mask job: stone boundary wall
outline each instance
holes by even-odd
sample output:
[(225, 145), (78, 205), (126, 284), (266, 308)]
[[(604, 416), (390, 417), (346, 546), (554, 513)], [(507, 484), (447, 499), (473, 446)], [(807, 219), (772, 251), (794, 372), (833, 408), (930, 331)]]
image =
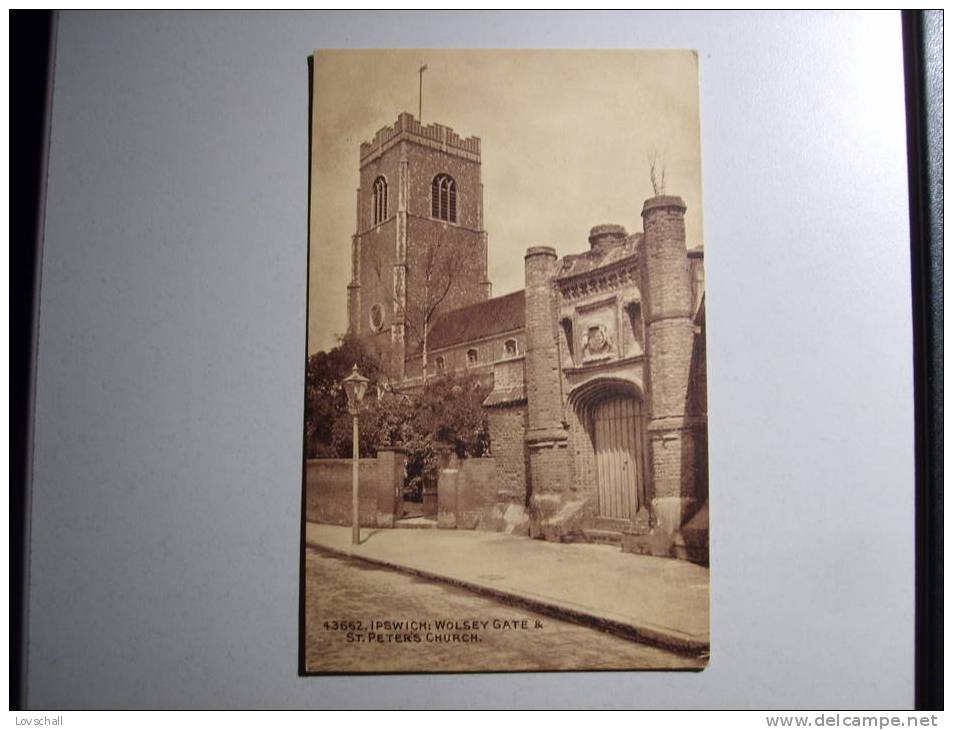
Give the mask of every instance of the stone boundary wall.
[(481, 513), (491, 508), (497, 502), (498, 482), (495, 458), (490, 457), (461, 460), (457, 467), (440, 470), (438, 484), (438, 526), (449, 528), (472, 529), (476, 527)]
[(524, 504), (511, 501), (505, 490), (501, 491), (496, 459), (488, 457), (462, 460), (455, 468), (441, 470), (438, 483), (438, 527), (445, 529), (474, 529), (528, 535), (528, 518)]
[[(405, 457), (402, 451), (395, 450), (381, 450), (376, 458), (359, 459), (359, 521), (362, 526), (393, 527), (399, 507), (400, 491), (403, 484)], [(309, 459), (306, 463), (306, 520), (313, 522), (341, 525), (350, 525), (352, 508), (352, 459)]]

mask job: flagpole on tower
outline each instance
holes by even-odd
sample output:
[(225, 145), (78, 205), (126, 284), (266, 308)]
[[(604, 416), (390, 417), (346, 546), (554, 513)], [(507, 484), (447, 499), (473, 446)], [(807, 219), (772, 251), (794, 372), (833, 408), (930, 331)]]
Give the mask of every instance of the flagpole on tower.
[(419, 85), (418, 108), (418, 122), (422, 123), (422, 80), (423, 72), (428, 68), (426, 64), (420, 66), (418, 73), (419, 73)]

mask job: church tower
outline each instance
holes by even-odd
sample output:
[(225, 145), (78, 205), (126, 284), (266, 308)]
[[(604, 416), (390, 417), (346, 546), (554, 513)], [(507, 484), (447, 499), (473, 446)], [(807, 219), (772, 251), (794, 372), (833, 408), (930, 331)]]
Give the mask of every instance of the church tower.
[(491, 287), (487, 277), (487, 235), (484, 229), (480, 140), (476, 137), (462, 138), (450, 128), (436, 123), (424, 126), (409, 113), (401, 113), (394, 125), (380, 129), (372, 141), (360, 145), (360, 186), (357, 191), (356, 231), (352, 240), (352, 279), (348, 287), (348, 328), (377, 355), (396, 381), (404, 378), (404, 357), (420, 348), (425, 329), (441, 313), (488, 299)]

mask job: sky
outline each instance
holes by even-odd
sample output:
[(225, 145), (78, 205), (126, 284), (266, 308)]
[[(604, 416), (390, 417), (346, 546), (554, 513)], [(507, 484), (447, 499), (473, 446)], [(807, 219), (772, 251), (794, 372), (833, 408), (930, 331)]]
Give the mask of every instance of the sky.
[(312, 216), (310, 229), (308, 353), (332, 347), (347, 327), (346, 287), (350, 278), (351, 237), (355, 232), (360, 142), (371, 140), (378, 129), (394, 124), (400, 112), (418, 113), (418, 67), (428, 65), (423, 77), (423, 124), (437, 122), (453, 128), (461, 137), (481, 137), (485, 227), (488, 233), (489, 274), (495, 297), (523, 288), (523, 256), (528, 246), (552, 245), (560, 256), (588, 250), (588, 229), (599, 223), (623, 224), (630, 233), (642, 230), (641, 203), (653, 195), (649, 171), (651, 156), (665, 172), (665, 193), (682, 197), (686, 204), (687, 247), (702, 246), (701, 161), (697, 55), (691, 51), (572, 51), (320, 50), (315, 52), (312, 140)]

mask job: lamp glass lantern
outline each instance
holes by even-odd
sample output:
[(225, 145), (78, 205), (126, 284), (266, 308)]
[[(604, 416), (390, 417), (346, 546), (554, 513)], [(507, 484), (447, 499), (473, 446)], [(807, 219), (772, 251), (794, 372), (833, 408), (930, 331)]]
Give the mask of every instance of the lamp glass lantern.
[(347, 377), (343, 379), (342, 383), (347, 397), (349, 414), (356, 415), (358, 412), (359, 406), (364, 396), (370, 381), (359, 373), (356, 363), (351, 374)]

